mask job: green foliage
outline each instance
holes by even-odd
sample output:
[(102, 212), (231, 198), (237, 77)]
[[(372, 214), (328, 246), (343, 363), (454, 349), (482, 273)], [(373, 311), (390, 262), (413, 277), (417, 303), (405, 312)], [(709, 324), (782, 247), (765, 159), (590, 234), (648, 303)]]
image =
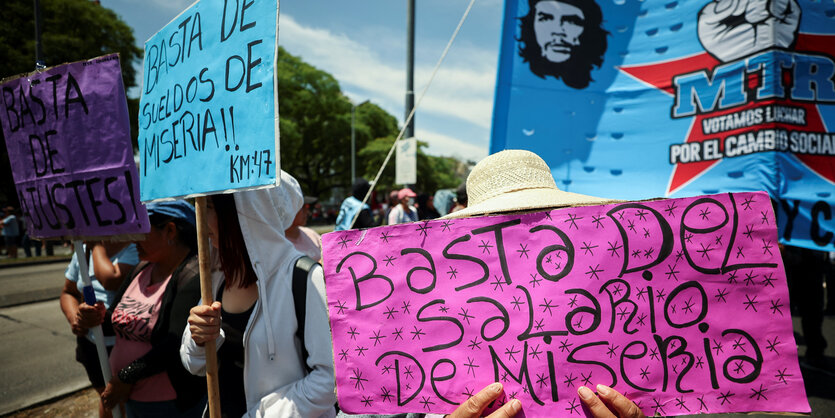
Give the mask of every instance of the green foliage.
[(419, 153), (417, 159), (418, 184), (416, 186), (421, 192), (433, 193), (439, 189), (450, 188), (456, 188), (466, 180), (466, 176), (459, 175), (462, 171), (462, 163), (456, 159), (451, 157), (442, 157), (430, 155)]
[[(462, 175), (462, 163), (452, 157), (439, 157), (426, 154), (424, 150), (428, 145), (422, 141), (418, 141), (417, 160), (417, 183), (412, 186), (418, 193), (424, 192), (432, 194), (439, 189), (448, 188), (456, 188), (466, 179)], [(363, 163), (363, 175), (370, 180), (373, 179), (386, 157), (394, 142), (395, 136), (376, 139), (370, 143), (359, 153)], [(385, 192), (403, 187), (395, 183), (395, 158), (394, 153), (377, 183), (376, 191)]]
[[(280, 134), (280, 151), (282, 168), (295, 176), (301, 184), (304, 193), (322, 198), (330, 197), (335, 189), (350, 190), (351, 114), (352, 103), (342, 93), (337, 81), (331, 75), (308, 64), (279, 47), (277, 75), (279, 96)], [(396, 118), (373, 103), (365, 102), (356, 107), (355, 124), (357, 175), (372, 181), (399, 132)], [(459, 162), (452, 158), (431, 156), (424, 153), (425, 143), (419, 142), (417, 161), (417, 189), (431, 193), (440, 188), (455, 188), (463, 181)], [(401, 187), (394, 184), (394, 159), (393, 156), (376, 187), (379, 193)]]
[[(41, 36), (43, 59), (47, 66), (52, 66), (92, 58), (114, 52), (119, 52), (123, 81), (126, 89), (135, 86), (136, 71), (133, 66), (143, 55), (142, 49), (136, 46), (132, 29), (112, 11), (89, 0), (40, 0), (42, 21)], [(33, 71), (36, 59), (35, 48), (34, 9), (32, 0), (4, 0), (0, 6), (0, 71), (0, 79)], [(6, 202), (18, 207), (17, 197), (15, 192), (4, 138), (0, 138), (0, 203)], [(132, 106), (129, 101), (132, 137), (136, 145), (136, 125), (138, 102)]]
[[(376, 176), (376, 174), (393, 144), (397, 134), (382, 138), (378, 138), (372, 141), (358, 153), (358, 160), (362, 161), (362, 165), (357, 169), (358, 173), (370, 181)], [(395, 179), (395, 155), (393, 154), (389, 162), (380, 177), (375, 188), (379, 192), (384, 192), (396, 188), (394, 183)], [(417, 151), (420, 152), (420, 143)]]
[[(329, 197), (334, 188), (350, 189), (351, 117), (352, 104), (342, 93), (338, 83), (333, 76), (308, 64), (279, 47), (277, 71), (279, 98), (280, 151), (282, 168), (295, 176), (306, 194), (324, 197)], [(356, 139), (356, 150), (361, 150), (374, 138), (397, 134), (397, 120), (373, 103), (364, 103), (356, 107), (355, 135)], [(359, 167), (361, 163), (358, 158), (358, 176), (361, 171)]]
[[(135, 85), (136, 71), (133, 66), (143, 55), (142, 49), (136, 46), (132, 29), (112, 11), (89, 0), (40, 0), (42, 20), (42, 46), (43, 58), (47, 66), (52, 66), (92, 58), (114, 52), (120, 53), (123, 81), (127, 90)], [(0, 57), (0, 78), (33, 71), (35, 63), (34, 13), (32, 0), (5, 0), (0, 8)]]

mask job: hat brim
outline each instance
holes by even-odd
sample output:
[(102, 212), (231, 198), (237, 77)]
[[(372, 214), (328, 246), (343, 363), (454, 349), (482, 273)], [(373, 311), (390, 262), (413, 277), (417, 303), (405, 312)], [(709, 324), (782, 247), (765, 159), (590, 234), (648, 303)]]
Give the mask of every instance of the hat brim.
[(537, 188), (533, 189), (526, 189), (505, 193), (482, 202), (444, 216), (442, 219), (451, 219), (485, 215), (553, 208), (597, 205), (620, 202), (621, 201), (562, 191), (554, 188)]

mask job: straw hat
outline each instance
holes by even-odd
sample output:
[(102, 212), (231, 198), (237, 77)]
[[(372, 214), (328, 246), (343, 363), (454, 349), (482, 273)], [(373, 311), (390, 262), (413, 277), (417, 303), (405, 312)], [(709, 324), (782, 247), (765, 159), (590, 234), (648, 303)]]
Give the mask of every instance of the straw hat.
[(442, 218), (456, 218), (559, 207), (603, 204), (613, 202), (613, 200), (562, 191), (558, 189), (548, 166), (539, 156), (532, 152), (524, 150), (505, 150), (489, 156), (478, 163), (467, 178), (468, 207), (445, 216)]

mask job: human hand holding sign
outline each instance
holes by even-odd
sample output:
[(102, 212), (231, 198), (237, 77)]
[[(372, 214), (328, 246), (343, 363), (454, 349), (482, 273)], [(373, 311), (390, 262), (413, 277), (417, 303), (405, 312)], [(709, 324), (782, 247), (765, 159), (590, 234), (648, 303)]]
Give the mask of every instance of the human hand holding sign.
[(101, 394), (101, 399), (103, 404), (106, 409), (110, 410), (114, 408), (118, 405), (127, 401), (133, 386), (132, 384), (125, 383), (120, 380), (118, 376), (114, 376), (107, 384), (106, 388)]
[(582, 386), (577, 390), (582, 402), (589, 410), (594, 418), (613, 418), (617, 417), (626, 418), (645, 418), (645, 416), (637, 405), (615, 390), (605, 385), (597, 385), (597, 394), (593, 393), (589, 388)]
[[(616, 417), (627, 418), (645, 418), (645, 416), (637, 406), (637, 405), (615, 390), (604, 385), (597, 385), (597, 395), (585, 386), (581, 386), (578, 390), (581, 399), (594, 418), (612, 418)], [(480, 417), (489, 404), (499, 397), (503, 390), (503, 386), (497, 382), (486, 387), (463, 403), (451, 414), (445, 418), (463, 418)], [(521, 401), (513, 399), (489, 415), (488, 418), (512, 418), (522, 409)]]
[(199, 346), (203, 346), (207, 341), (214, 341), (219, 337), (221, 321), (220, 314), (221, 303), (216, 301), (209, 305), (199, 305), (192, 308), (188, 319), (189, 328), (192, 338)]
[(706, 5), (699, 13), (698, 22), (698, 36), (704, 49), (724, 63), (772, 47), (789, 47), (795, 40), (800, 19), (800, 8), (795, 0), (714, 0)]
[(82, 302), (79, 306), (77, 317), (77, 321), (78, 325), (86, 330), (102, 324), (106, 314), (106, 310), (102, 301), (98, 301), (96, 304), (91, 306), (84, 302)]
[[(448, 418), (470, 418), (481, 417), (483, 412), (503, 391), (503, 386), (497, 382), (486, 387), (476, 394), (464, 402), (451, 414), (446, 416)], [(521, 409), (521, 402), (515, 399), (508, 402), (488, 416), (488, 418), (509, 418), (515, 416)]]

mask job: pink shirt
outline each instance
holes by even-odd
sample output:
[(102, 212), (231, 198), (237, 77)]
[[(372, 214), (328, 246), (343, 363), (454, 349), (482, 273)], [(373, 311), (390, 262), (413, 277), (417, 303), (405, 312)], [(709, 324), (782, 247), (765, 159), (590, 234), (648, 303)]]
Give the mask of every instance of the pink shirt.
[[(116, 336), (116, 341), (110, 356), (110, 363), (114, 376), (120, 370), (138, 358), (144, 355), (152, 349), (151, 335), (158, 318), (164, 292), (171, 276), (161, 282), (150, 285), (152, 265), (143, 270), (129, 285), (114, 311), (111, 319)], [(141, 380), (134, 385), (130, 395), (130, 399), (143, 402), (163, 401), (176, 399), (176, 393), (165, 371)]]

